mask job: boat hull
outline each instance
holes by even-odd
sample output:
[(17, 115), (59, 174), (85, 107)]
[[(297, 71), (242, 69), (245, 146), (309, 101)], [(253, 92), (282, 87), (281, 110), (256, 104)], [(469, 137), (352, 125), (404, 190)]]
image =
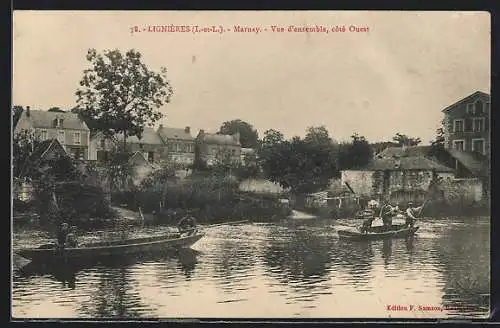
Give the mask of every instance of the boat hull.
[(190, 247), (203, 237), (203, 234), (200, 233), (187, 236), (175, 238), (161, 237), (144, 238), (126, 241), (128, 243), (99, 243), (87, 245), (83, 247), (73, 248), (67, 248), (62, 252), (52, 248), (47, 249), (39, 248), (22, 249), (16, 253), (23, 257), (38, 262), (42, 261), (65, 260), (85, 260), (106, 257), (129, 255), (136, 255), (158, 251), (162, 251)]
[(343, 239), (356, 240), (374, 240), (385, 239), (404, 238), (412, 236), (416, 233), (419, 227), (414, 227), (408, 228), (400, 226), (402, 227), (397, 227), (389, 231), (379, 232), (370, 231), (365, 233), (359, 231), (343, 230), (338, 231), (339, 238)]

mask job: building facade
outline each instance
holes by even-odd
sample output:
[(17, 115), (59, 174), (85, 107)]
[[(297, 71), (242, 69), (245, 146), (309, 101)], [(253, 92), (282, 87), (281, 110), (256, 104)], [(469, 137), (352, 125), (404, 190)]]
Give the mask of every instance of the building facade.
[(362, 169), (358, 170), (345, 170), (341, 172), (341, 182), (351, 188), (357, 195), (387, 200), (394, 202), (417, 201), (423, 200), (433, 179), (440, 178), (451, 181), (454, 177), (454, 170), (424, 157), (416, 156), (414, 157), (388, 158), (376, 158), (368, 165)]
[(188, 166), (194, 164), (195, 154), (195, 139), (191, 134), (190, 127), (183, 128), (185, 129), (165, 127), (161, 124), (157, 132), (160, 138), (167, 149), (167, 151), (163, 153), (164, 157), (163, 160), (169, 163), (174, 163), (183, 166)]
[(228, 162), (236, 164), (241, 163), (241, 150), (240, 137), (239, 133), (232, 135), (225, 135), (209, 133), (205, 133), (204, 130), (200, 130), (196, 139), (196, 146), (197, 156), (209, 166), (219, 162)]
[(53, 112), (38, 110), (31, 110), (29, 106), (23, 111), (14, 130), (14, 134), (18, 133), (24, 130), (32, 131), (42, 141), (56, 139), (67, 153), (73, 158), (86, 160), (90, 159), (89, 158), (90, 130), (84, 121), (79, 118), (77, 114), (68, 112)]
[(445, 149), (453, 149), (466, 152), (478, 152), (490, 158), (490, 95), (479, 91), (478, 91), (458, 101), (442, 110), (444, 114), (444, 123), (445, 145)]

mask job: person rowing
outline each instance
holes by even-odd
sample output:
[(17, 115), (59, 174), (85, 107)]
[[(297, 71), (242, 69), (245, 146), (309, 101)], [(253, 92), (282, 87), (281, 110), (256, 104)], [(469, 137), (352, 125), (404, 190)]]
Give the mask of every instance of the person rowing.
[(363, 211), (363, 216), (365, 219), (363, 222), (361, 229), (361, 232), (366, 233), (371, 228), (374, 218), (375, 220), (375, 215), (379, 204), (376, 200), (372, 200), (368, 202), (368, 204), (367, 209)]
[(194, 233), (194, 232), (196, 228), (196, 220), (194, 217), (190, 216), (185, 216), (179, 221), (178, 226), (179, 232), (182, 234), (186, 232), (191, 232), (190, 234)]
[(413, 202), (409, 201), (408, 204), (405, 214), (406, 214), (406, 218), (405, 222), (408, 227), (413, 227), (414, 225), (415, 220), (417, 220), (417, 218), (421, 213), (422, 209), (424, 205), (422, 205), (418, 207), (413, 207)]

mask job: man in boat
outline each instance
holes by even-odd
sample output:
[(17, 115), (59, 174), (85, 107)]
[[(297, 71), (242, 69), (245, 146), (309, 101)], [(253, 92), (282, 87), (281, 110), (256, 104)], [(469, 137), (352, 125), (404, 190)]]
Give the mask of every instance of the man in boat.
[(59, 228), (57, 232), (57, 248), (60, 250), (64, 249), (69, 231), (69, 227), (68, 223), (62, 223)]
[(76, 248), (78, 244), (77, 239), (76, 232), (77, 234), (77, 228), (76, 226), (72, 226), (69, 231), (69, 232), (66, 237), (66, 247), (71, 248)]
[(405, 222), (408, 227), (413, 227), (415, 221), (420, 214), (423, 205), (418, 207), (413, 207), (413, 202), (410, 201), (408, 204), (406, 211), (406, 222)]
[(391, 229), (392, 225), (392, 218), (397, 215), (400, 211), (398, 205), (394, 206), (390, 205), (391, 204), (386, 204), (382, 209), (380, 214), (383, 222), (384, 230), (387, 231)]
[(361, 228), (361, 232), (366, 233), (371, 228), (373, 220), (375, 219), (376, 212), (378, 208), (379, 203), (375, 200), (372, 200), (368, 202), (367, 210), (366, 208), (363, 212), (363, 216), (364, 220)]
[(179, 221), (178, 226), (179, 231), (181, 234), (189, 231), (192, 233), (193, 233), (195, 228), (196, 228), (196, 222), (195, 218), (189, 215), (187, 216), (186, 216)]

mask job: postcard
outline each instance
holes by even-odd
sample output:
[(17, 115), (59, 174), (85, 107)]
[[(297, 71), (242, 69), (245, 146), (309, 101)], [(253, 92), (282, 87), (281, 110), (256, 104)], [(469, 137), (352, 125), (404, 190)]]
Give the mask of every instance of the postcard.
[(491, 27), (488, 12), (362, 11), (18, 11), (13, 11), (12, 204), (12, 319), (201, 319), (369, 319), (488, 318), (490, 314), (490, 59)]

